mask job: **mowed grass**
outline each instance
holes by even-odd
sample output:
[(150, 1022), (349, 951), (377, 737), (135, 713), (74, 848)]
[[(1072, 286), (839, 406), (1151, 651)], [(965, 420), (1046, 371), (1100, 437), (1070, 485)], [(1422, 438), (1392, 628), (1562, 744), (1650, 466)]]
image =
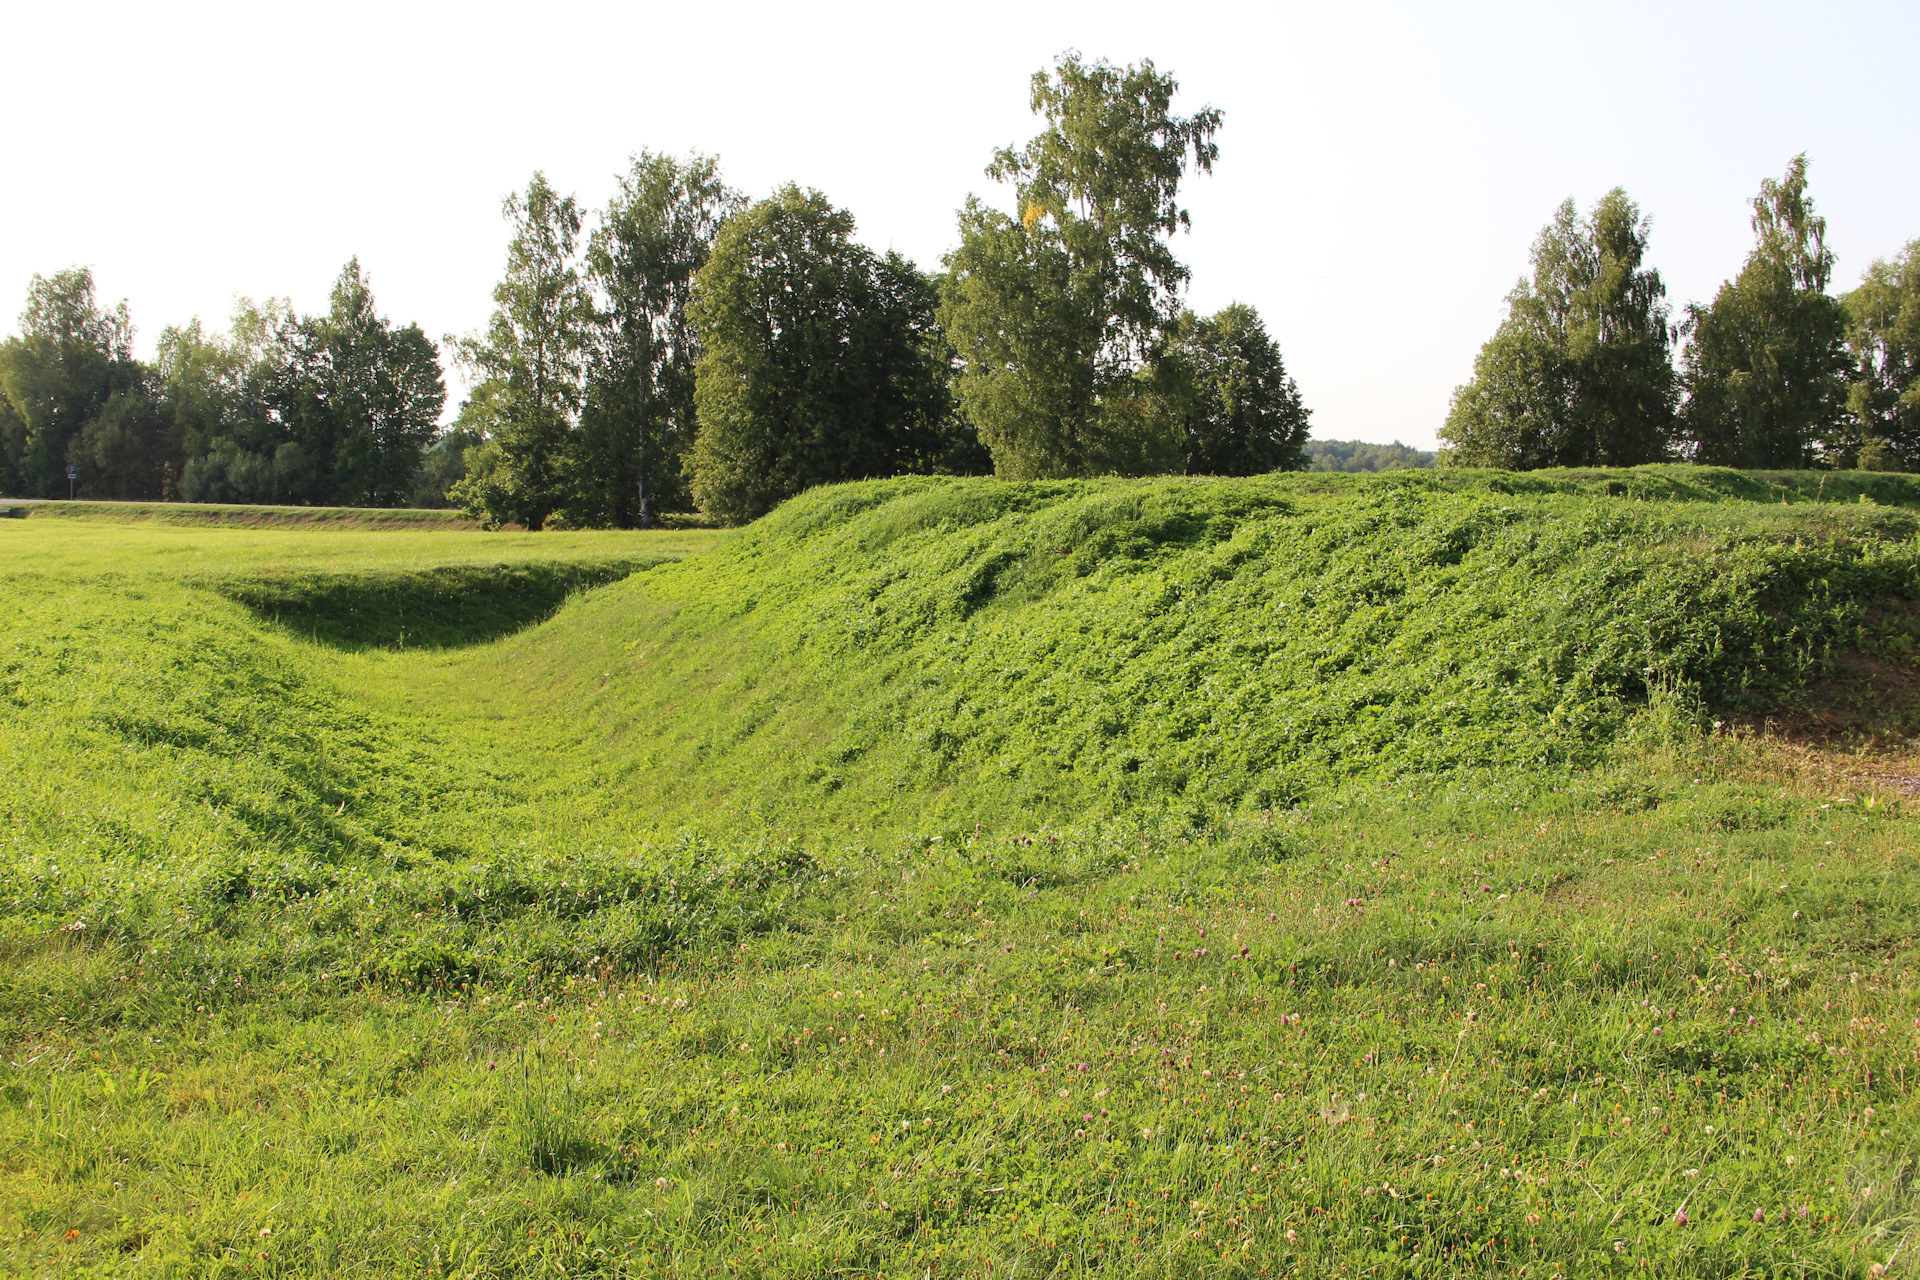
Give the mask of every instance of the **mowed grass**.
[[(1834, 679), (1907, 661), (1896, 606), (1912, 533), (1854, 499), (1778, 512), (1753, 504), (1357, 485), (1350, 490), (1104, 484), (1014, 489), (948, 482), (831, 490), (696, 555), (571, 599), (551, 620), (488, 643), (456, 628), (428, 647), (313, 635), (239, 598), (233, 583), (307, 574), (289, 598), (339, 609), (325, 582), (471, 565), (645, 561), (699, 548), (626, 535), (347, 534), (66, 525), (100, 541), (7, 559), (0, 641), (0, 804), (7, 812), (0, 903), (0, 1230), (13, 1271), (81, 1275), (1555, 1275), (1899, 1275), (1919, 1201), (1911, 1072), (1920, 1065), (1910, 748), (1892, 730), (1851, 739), (1869, 752), (1791, 750), (1754, 728), (1763, 717), (1828, 714)], [(1526, 615), (1524, 602), (1573, 584), (1611, 537), (1626, 568), (1605, 595)], [(1102, 700), (1099, 657), (1130, 632), (1143, 670), (1128, 699)], [(1494, 650), (1475, 718), (1515, 750), (1447, 729)], [(1629, 638), (1583, 649), (1558, 638), (1578, 611)], [(1170, 686), (1203, 708), (1183, 737), (1165, 731)], [(1274, 621), (1313, 583), (1318, 622)], [(1181, 762), (1142, 785), (1132, 756)], [(209, 540), (175, 559), (151, 535)], [(1723, 595), (1673, 593), (1732, 571)]]
[(0, 498), (0, 505), (13, 518), (35, 515), (42, 520), (121, 521), (149, 521), (186, 526), (348, 528), (470, 530), (480, 528), (482, 523), (459, 511), (438, 509), (373, 508), (112, 501), (58, 501), (18, 502)]
[(126, 518), (56, 518), (52, 504), (25, 519), (0, 522), (0, 574), (9, 579), (34, 577), (63, 582), (165, 578), (171, 580), (308, 570), (337, 573), (423, 569), (454, 565), (515, 565), (645, 554), (662, 562), (706, 549), (728, 535), (716, 530), (521, 532), (490, 532), (434, 527), (235, 527)]
[(726, 538), (720, 531), (493, 533), (414, 524), (294, 527), (176, 523), (130, 517), (53, 519), (38, 510), (29, 520), (0, 522), (0, 579), (22, 606), (81, 588), (121, 596), (127, 613), (138, 616), (147, 592), (211, 591), (249, 607), (260, 617), (310, 639), (349, 649), (458, 646), (497, 638), (550, 616), (570, 595), (700, 551)]

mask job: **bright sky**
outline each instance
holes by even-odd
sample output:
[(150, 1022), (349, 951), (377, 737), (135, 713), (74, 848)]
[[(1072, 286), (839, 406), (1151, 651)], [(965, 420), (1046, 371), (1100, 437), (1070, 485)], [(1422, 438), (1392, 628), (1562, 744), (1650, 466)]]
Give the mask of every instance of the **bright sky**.
[(1746, 199), (1804, 149), (1844, 286), (1920, 233), (1920, 167), (1913, 163), (1920, 5), (1905, 3), (1325, 4), (1124, 3), (802, 4), (520, 3), (16, 4), (8, 6), (7, 154), (0, 205), (0, 316), (18, 309), (32, 274), (88, 263), (106, 299), (128, 298), (146, 352), (162, 327), (197, 315), (219, 326), (238, 296), (290, 296), (299, 310), (319, 310), (343, 261), (359, 254), (384, 311), (437, 337), (482, 325), (505, 250), (499, 200), (538, 167), (589, 207), (603, 205), (632, 150), (717, 152), (727, 180), (755, 196), (794, 179), (853, 211), (864, 239), (933, 267), (954, 241), (954, 212), (971, 190), (1005, 201), (981, 173), (995, 147), (1031, 137), (1027, 77), (1067, 47), (1122, 63), (1148, 57), (1181, 80), (1180, 111), (1211, 103), (1226, 113), (1215, 175), (1188, 183), (1194, 230), (1180, 241), (1197, 310), (1245, 300), (1264, 314), (1314, 415), (1314, 436), (1432, 445), (1452, 388), (1466, 378), (1540, 227), (1569, 194), (1585, 206), (1620, 184), (1656, 218), (1651, 250), (1675, 304), (1708, 299), (1751, 246)]

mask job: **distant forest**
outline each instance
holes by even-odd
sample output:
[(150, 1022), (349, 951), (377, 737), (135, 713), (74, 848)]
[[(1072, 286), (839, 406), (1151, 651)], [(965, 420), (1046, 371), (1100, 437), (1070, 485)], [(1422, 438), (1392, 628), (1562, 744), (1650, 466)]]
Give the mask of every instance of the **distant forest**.
[[(492, 317), (481, 331), (435, 340), (380, 313), (360, 262), (345, 264), (324, 313), (297, 315), (286, 301), (240, 302), (224, 334), (197, 320), (161, 331), (154, 362), (135, 359), (127, 304), (103, 306), (86, 267), (34, 278), (17, 335), (0, 342), (0, 493), (17, 496), (462, 507), (496, 526), (646, 527), (659, 512), (700, 510), (728, 522), (748, 521), (813, 484), (917, 472), (1036, 478), (1463, 465), (1520, 469), (1685, 460), (1754, 468), (1920, 469), (1920, 240), (1840, 295), (1803, 155), (1751, 200), (1754, 247), (1740, 274), (1675, 317), (1648, 254), (1652, 220), (1617, 187), (1584, 212), (1567, 200), (1533, 243), (1532, 262), (1439, 429), (1440, 451), (1308, 439), (1310, 413), (1260, 313), (1242, 302), (1202, 316), (1184, 305), (1191, 274), (1172, 249), (1190, 217), (1178, 201), (1181, 181), (1216, 164), (1220, 111), (1171, 112), (1179, 84), (1149, 61), (1123, 67), (1069, 53), (1033, 77), (1029, 103), (1046, 127), (1025, 146), (997, 150), (985, 175), (1014, 189), (1013, 214), (970, 196), (937, 272), (857, 242), (853, 214), (798, 184), (753, 201), (724, 184), (714, 157), (635, 154), (606, 206), (589, 211), (538, 173), (502, 206), (510, 235)], [(445, 359), (460, 366), (472, 391), (446, 425)]]
[(1345, 441), (1321, 441), (1309, 439), (1304, 446), (1309, 471), (1365, 473), (1434, 467), (1438, 455), (1434, 452), (1418, 450), (1397, 441), (1390, 444), (1375, 444), (1357, 440)]

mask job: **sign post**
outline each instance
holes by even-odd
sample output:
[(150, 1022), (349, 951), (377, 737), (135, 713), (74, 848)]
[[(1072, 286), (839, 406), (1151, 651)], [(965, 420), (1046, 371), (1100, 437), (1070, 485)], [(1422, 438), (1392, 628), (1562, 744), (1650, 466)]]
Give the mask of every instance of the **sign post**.
[(77, 466), (70, 464), (66, 468), (66, 474), (69, 481), (69, 498), (73, 501), (75, 490), (75, 484), (77, 477)]

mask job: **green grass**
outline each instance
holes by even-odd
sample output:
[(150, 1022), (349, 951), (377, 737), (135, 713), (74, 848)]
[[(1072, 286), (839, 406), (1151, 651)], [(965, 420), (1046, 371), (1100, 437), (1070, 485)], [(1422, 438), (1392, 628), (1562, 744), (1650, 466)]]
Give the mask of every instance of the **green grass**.
[[(13, 502), (0, 497), (0, 513), (21, 519), (31, 515), (41, 519), (147, 521), (176, 525), (231, 528), (414, 529), (449, 531), (474, 531), (483, 524), (462, 511), (447, 509), (326, 507), (253, 504), (210, 504), (167, 502), (87, 501)], [(657, 517), (661, 528), (680, 530), (712, 528), (712, 522), (697, 514), (673, 512)]]
[(284, 527), (473, 530), (480, 524), (460, 511), (437, 509), (374, 508), (135, 502), (99, 502), (79, 501), (30, 503), (12, 508), (13, 514), (42, 520), (119, 521), (150, 521), (176, 525), (222, 527)]
[[(1823, 494), (1813, 479), (1662, 468), (1627, 473), (1453, 474), (1033, 485), (909, 480), (819, 490), (736, 535), (191, 528), (90, 520), (0, 523), (0, 1027), (0, 1259), (26, 1275), (330, 1275), (1854, 1275), (1910, 1265), (1920, 1012), (1913, 976), (1920, 897), (1909, 809), (1869, 774), (1908, 772), (1917, 551), (1910, 480)], [(1847, 750), (1793, 751), (1757, 731), (1768, 720), (1839, 735)]]

